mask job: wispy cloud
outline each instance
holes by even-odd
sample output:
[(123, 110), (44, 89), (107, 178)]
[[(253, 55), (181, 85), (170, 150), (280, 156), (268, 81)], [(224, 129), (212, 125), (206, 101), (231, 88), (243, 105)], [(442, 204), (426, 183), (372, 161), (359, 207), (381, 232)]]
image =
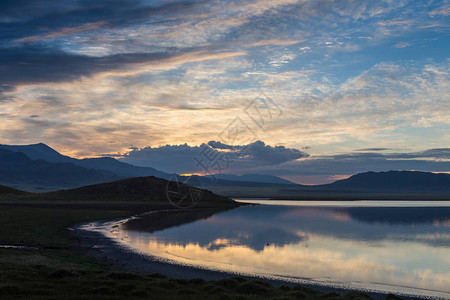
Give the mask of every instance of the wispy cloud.
[(75, 27), (62, 28), (62, 29), (56, 31), (52, 31), (42, 35), (38, 35), (20, 38), (18, 41), (21, 42), (30, 42), (43, 41), (56, 38), (65, 37), (88, 31), (99, 29), (103, 25), (107, 23), (106, 21), (100, 21), (96, 22), (92, 22)]
[(444, 6), (433, 10), (428, 14), (432, 17), (441, 16), (439, 15), (445, 16), (449, 16), (450, 14), (450, 5), (444, 5)]
[(248, 45), (250, 47), (255, 47), (271, 45), (282, 46), (288, 46), (298, 44), (305, 41), (306, 40), (286, 40), (275, 39), (271, 40), (261, 40)]

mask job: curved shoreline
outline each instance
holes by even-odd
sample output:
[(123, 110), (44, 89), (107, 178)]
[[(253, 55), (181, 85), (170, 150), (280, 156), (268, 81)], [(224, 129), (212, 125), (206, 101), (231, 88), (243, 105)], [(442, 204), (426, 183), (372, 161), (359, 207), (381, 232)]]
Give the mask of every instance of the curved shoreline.
[[(114, 220), (85, 223), (77, 226), (72, 231), (78, 238), (79, 243), (78, 246), (84, 254), (106, 262), (114, 269), (145, 274), (158, 273), (172, 278), (187, 279), (192, 279), (199, 278), (210, 281), (223, 279), (237, 276), (252, 280), (258, 280), (267, 282), (275, 286), (286, 285), (290, 286), (299, 285), (321, 291), (326, 292), (335, 292), (341, 294), (349, 292), (361, 292), (369, 295), (375, 299), (385, 299), (387, 295), (393, 293), (379, 291), (329, 285), (322, 283), (313, 283), (305, 279), (305, 282), (294, 282), (290, 280), (276, 279), (261, 277), (254, 275), (240, 274), (218, 270), (214, 270), (179, 264), (175, 262), (169, 262), (148, 254), (142, 254), (132, 250), (122, 245), (117, 241), (104, 235), (100, 230), (93, 230), (88, 227), (104, 227), (127, 219), (121, 219), (119, 220)], [(404, 299), (436, 299), (435, 297), (419, 296), (415, 296), (400, 294), (398, 295)]]

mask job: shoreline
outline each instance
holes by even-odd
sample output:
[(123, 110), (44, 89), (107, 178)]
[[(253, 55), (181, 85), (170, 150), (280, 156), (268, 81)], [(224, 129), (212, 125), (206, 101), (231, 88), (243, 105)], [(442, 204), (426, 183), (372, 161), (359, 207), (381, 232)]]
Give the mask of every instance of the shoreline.
[[(100, 230), (93, 230), (89, 227), (96, 228), (110, 226), (109, 229), (112, 229), (112, 224), (137, 218), (141, 214), (122, 219), (84, 223), (76, 226), (72, 229), (72, 233), (79, 238), (77, 248), (84, 254), (107, 263), (113, 269), (144, 274), (158, 273), (172, 278), (183, 279), (191, 279), (200, 278), (209, 281), (213, 281), (233, 277), (242, 277), (251, 280), (257, 280), (267, 282), (274, 286), (279, 286), (283, 285), (294, 286), (298, 285), (324, 292), (342, 294), (350, 292), (358, 292), (366, 294), (375, 299), (385, 299), (386, 296), (393, 293), (367, 289), (361, 289), (350, 287), (343, 287), (336, 285), (321, 283), (315, 283), (307, 279), (296, 282), (288, 279), (270, 278), (247, 274), (239, 274), (225, 271), (208, 269), (199, 267), (180, 264), (172, 261), (166, 261), (155, 256), (139, 253), (128, 248), (122, 245), (117, 241), (104, 235)], [(432, 297), (395, 294), (403, 299), (435, 299)], [(153, 210), (143, 214), (154, 213), (161, 213), (161, 210)], [(203, 208), (193, 209), (194, 212), (200, 210)], [(160, 227), (154, 230), (163, 230)], [(180, 226), (180, 224), (176, 224), (172, 226)]]

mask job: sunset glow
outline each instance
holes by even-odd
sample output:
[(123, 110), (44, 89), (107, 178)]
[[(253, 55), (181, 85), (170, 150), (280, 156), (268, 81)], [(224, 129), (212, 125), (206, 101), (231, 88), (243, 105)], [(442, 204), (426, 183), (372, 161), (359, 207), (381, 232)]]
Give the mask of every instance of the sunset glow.
[[(170, 150), (167, 146), (188, 145), (193, 148), (213, 140), (233, 145), (243, 145), (259, 140), (271, 146), (283, 146), (305, 152), (309, 157), (277, 162), (259, 161), (254, 172), (271, 172), (278, 176), (309, 184), (324, 182), (377, 167), (377, 170), (408, 169), (450, 173), (450, 137), (449, 26), (448, 3), (444, 1), (271, 1), (205, 2), (121, 1), (107, 4), (101, 1), (91, 5), (83, 1), (64, 1), (54, 7), (32, 1), (24, 1), (21, 12), (15, 12), (6, 4), (0, 7), (1, 36), (0, 61), (0, 144), (30, 144), (42, 142), (69, 156), (80, 158), (99, 156), (125, 157), (124, 161), (132, 162), (130, 155), (147, 148)], [(253, 135), (241, 141), (228, 141), (223, 134), (235, 120), (240, 120)], [(252, 102), (261, 97), (270, 100), (272, 110), (253, 109)], [(167, 172), (206, 173), (192, 165), (186, 167), (161, 169)], [(152, 156), (138, 160), (140, 166), (152, 166)], [(348, 159), (352, 162), (344, 169), (334, 164)], [(244, 173), (236, 164), (226, 172)], [(325, 161), (332, 164), (324, 170)]]

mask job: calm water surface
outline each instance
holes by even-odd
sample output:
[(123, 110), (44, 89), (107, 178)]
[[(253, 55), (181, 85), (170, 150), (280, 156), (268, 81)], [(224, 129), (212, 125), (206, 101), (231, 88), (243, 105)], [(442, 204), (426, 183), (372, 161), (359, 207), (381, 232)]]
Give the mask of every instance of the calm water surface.
[(409, 203), (392, 201), (376, 202), (372, 201), (325, 202), (285, 201), (276, 203), (267, 203), (263, 205), (242, 207), (214, 215), (210, 218), (152, 233), (141, 231), (114, 230), (107, 235), (118, 239), (124, 245), (142, 253), (153, 255), (179, 263), (229, 271), (244, 274), (248, 273), (262, 276), (364, 289), (369, 289), (445, 298), (450, 298), (450, 202), (413, 202)]

